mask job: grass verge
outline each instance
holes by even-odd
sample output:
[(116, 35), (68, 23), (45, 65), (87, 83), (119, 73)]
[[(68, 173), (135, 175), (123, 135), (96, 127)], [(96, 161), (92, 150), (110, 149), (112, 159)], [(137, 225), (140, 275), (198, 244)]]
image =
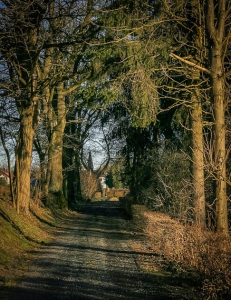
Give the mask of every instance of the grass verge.
[(18, 278), (20, 278), (27, 269), (29, 261), (33, 258), (34, 253), (41, 247), (52, 239), (56, 226), (65, 226), (65, 222), (68, 212), (64, 213), (58, 210), (54, 212), (42, 206), (36, 205), (32, 200), (30, 204), (30, 213), (27, 215), (17, 214), (9, 198), (8, 187), (4, 187), (4, 192), (1, 187), (0, 204), (0, 286), (8, 285), (14, 285)]

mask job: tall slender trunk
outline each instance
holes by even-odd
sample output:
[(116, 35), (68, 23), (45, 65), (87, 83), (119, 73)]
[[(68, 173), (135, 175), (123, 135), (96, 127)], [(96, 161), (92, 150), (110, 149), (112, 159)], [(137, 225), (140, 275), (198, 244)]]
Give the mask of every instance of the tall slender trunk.
[[(209, 35), (211, 59), (210, 63), (211, 69), (211, 87), (213, 99), (214, 113), (214, 132), (215, 138), (214, 142), (215, 166), (214, 172), (216, 177), (216, 204), (217, 226), (217, 231), (223, 232), (224, 234), (228, 234), (228, 210), (227, 206), (226, 183), (226, 137), (225, 114), (225, 86), (223, 56), (223, 45), (225, 37), (226, 8), (227, 2), (226, 0), (220, 0), (218, 5), (214, 0), (207, 0), (207, 28)], [(217, 7), (215, 11), (215, 3)]]
[(46, 189), (46, 154), (41, 152), (40, 153), (38, 152), (40, 163), (41, 182), (41, 186), (42, 198), (43, 201), (46, 201), (47, 192)]
[(75, 191), (76, 200), (78, 201), (82, 200), (83, 196), (82, 198), (81, 181), (80, 173), (81, 169), (81, 163), (79, 154), (77, 151), (75, 158), (75, 169), (76, 167), (75, 174), (76, 177), (75, 180), (76, 185), (75, 183), (76, 193)]
[[(226, 181), (226, 133), (225, 118), (224, 95), (224, 79), (213, 75), (213, 87), (212, 85), (214, 104), (215, 126), (215, 139), (214, 143), (215, 149), (215, 163), (216, 171), (215, 169), (216, 181), (216, 204), (217, 226), (217, 230), (228, 234), (228, 211), (227, 204)], [(220, 62), (216, 61), (214, 64), (215, 69), (219, 69)]]
[(196, 92), (191, 95), (192, 107), (191, 121), (192, 127), (192, 151), (193, 173), (193, 177), (194, 199), (194, 205), (196, 221), (196, 224), (203, 228), (205, 225), (206, 218), (205, 217), (205, 200), (204, 171), (203, 148), (203, 137), (202, 114), (202, 109), (200, 99)]
[(13, 189), (13, 185), (11, 173), (11, 169), (10, 154), (5, 141), (3, 133), (1, 126), (0, 127), (0, 136), (2, 143), (3, 148), (6, 154), (7, 160), (8, 169), (9, 177), (10, 191), (13, 204), (14, 208), (16, 206), (14, 194)]
[[(202, 108), (201, 97), (198, 85), (201, 81), (201, 76), (200, 71), (196, 68), (191, 68), (192, 80), (195, 85), (191, 95), (192, 109), (191, 119), (192, 129), (192, 152), (193, 174), (194, 201), (194, 207), (196, 219), (196, 224), (201, 227), (204, 228), (206, 224), (205, 199), (204, 157), (203, 152), (204, 152), (203, 145), (203, 127)], [(204, 38), (204, 34), (202, 30), (203, 18), (202, 9), (200, 1), (196, 0), (191, 0), (191, 4), (193, 16), (196, 23), (198, 24), (197, 29), (192, 35), (192, 42), (196, 47), (198, 51), (195, 55), (193, 61), (197, 64), (198, 62), (202, 63), (200, 54), (203, 50), (204, 46), (203, 42)]]
[[(69, 207), (71, 207), (73, 203), (74, 204), (76, 200), (75, 193), (76, 188), (75, 187), (76, 179), (77, 181), (76, 175), (76, 171), (74, 167), (75, 161), (75, 153), (76, 149), (74, 149), (76, 146), (70, 138), (70, 135), (75, 135), (76, 131), (76, 124), (75, 124), (70, 120), (74, 120), (76, 116), (76, 112), (73, 106), (73, 110), (69, 111), (66, 117), (66, 120), (67, 124), (65, 128), (65, 132), (63, 162), (63, 167), (65, 171), (65, 176), (63, 184), (64, 195), (68, 202)], [(70, 97), (68, 100), (70, 101)]]
[[(193, 84), (195, 82), (195, 86), (191, 95), (192, 109), (192, 113), (191, 117), (192, 121), (192, 144), (193, 148), (192, 150), (193, 172), (194, 203), (195, 214), (196, 218), (196, 224), (204, 229), (206, 225), (205, 195), (204, 160), (204, 151), (203, 128), (202, 105), (201, 101), (202, 101), (198, 85), (201, 81), (201, 74), (200, 70), (196, 68), (191, 68)], [(201, 2), (197, 0), (191, 0), (192, 10), (194, 15), (195, 21), (198, 24), (197, 29), (193, 34), (192, 39), (193, 44), (194, 42), (198, 50), (194, 58), (195, 65), (199, 62), (202, 65), (202, 59), (200, 53), (204, 52), (203, 51), (204, 45), (203, 41), (204, 39), (204, 34), (202, 28), (203, 20), (203, 16), (202, 11)]]

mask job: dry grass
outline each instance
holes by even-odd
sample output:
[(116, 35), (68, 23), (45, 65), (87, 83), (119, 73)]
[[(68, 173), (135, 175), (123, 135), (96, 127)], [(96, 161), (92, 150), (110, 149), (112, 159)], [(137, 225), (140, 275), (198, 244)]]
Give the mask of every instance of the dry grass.
[(192, 226), (185, 226), (177, 221), (172, 219), (167, 215), (155, 212), (151, 212), (146, 209), (142, 209), (139, 205), (132, 209), (136, 215), (135, 218), (138, 218), (139, 227), (143, 227), (144, 232), (147, 236), (151, 246), (156, 253), (163, 256), (168, 260), (175, 263), (182, 268), (195, 271), (199, 274), (204, 294), (204, 299), (225, 299), (227, 296), (230, 300), (231, 280), (231, 239), (210, 231), (204, 231), (199, 228)]

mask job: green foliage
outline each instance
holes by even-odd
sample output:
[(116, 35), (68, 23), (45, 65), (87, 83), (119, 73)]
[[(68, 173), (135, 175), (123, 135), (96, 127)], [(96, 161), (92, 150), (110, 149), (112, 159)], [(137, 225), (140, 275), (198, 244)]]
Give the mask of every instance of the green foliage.
[(113, 176), (111, 171), (109, 172), (108, 173), (106, 177), (106, 185), (110, 188), (114, 187)]
[(106, 45), (100, 46), (94, 54), (95, 70), (100, 70), (99, 74), (106, 74), (100, 80), (102, 86), (109, 83), (110, 87), (100, 91), (100, 85), (92, 88), (98, 92), (100, 97), (104, 102), (103, 107), (106, 108), (107, 103), (112, 103), (118, 100), (122, 102), (130, 114), (132, 125), (136, 127), (144, 128), (150, 124), (157, 122), (157, 116), (160, 110), (159, 105), (160, 100), (158, 90), (159, 86), (163, 80), (163, 74), (162, 69), (167, 63), (171, 49), (172, 40), (170, 36), (163, 35), (163, 31), (158, 26), (159, 22), (157, 16), (160, 17), (160, 3), (157, 1), (153, 2), (147, 1), (125, 1), (121, 1), (113, 3), (110, 13), (100, 17), (99, 22), (102, 22), (105, 29), (103, 36), (105, 37)]
[(1, 186), (5, 186), (6, 184), (6, 180), (4, 178), (0, 178), (0, 184)]
[(126, 134), (126, 145), (123, 149), (123, 154), (125, 161), (125, 168), (123, 181), (128, 185), (132, 195), (136, 201), (140, 201), (141, 190), (147, 185), (150, 176), (149, 171), (149, 167), (146, 163), (147, 156), (149, 152), (155, 145), (157, 136), (155, 132), (157, 127), (153, 124), (144, 128), (128, 127)]
[(108, 184), (109, 187), (113, 187), (117, 189), (124, 188), (125, 182), (123, 182), (122, 177), (123, 179), (124, 167), (124, 162), (121, 158), (121, 160), (115, 162), (111, 165), (109, 175), (109, 179), (110, 185)]

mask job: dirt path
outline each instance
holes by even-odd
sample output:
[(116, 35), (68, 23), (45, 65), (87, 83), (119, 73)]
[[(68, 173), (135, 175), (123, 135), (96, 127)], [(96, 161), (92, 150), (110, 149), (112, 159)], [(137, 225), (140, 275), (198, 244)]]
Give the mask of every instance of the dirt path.
[(139, 266), (137, 257), (142, 257), (147, 263), (156, 259), (150, 251), (136, 251), (131, 245), (137, 241), (139, 244), (139, 236), (134, 234), (128, 227), (128, 223), (119, 207), (119, 202), (110, 202), (106, 201), (89, 204), (80, 215), (66, 224), (66, 228), (59, 229), (57, 233), (57, 240), (46, 246), (37, 254), (37, 258), (29, 268), (28, 272), (19, 286), (10, 288), (10, 296), (9, 291), (5, 294), (0, 295), (0, 299), (9, 300), (26, 300), (81, 299), (96, 300), (103, 299), (107, 300), (114, 299), (124, 299), (128, 300), (145, 299), (190, 299), (186, 292), (187, 288), (177, 287), (175, 282), (161, 285), (152, 277), (145, 274)]

